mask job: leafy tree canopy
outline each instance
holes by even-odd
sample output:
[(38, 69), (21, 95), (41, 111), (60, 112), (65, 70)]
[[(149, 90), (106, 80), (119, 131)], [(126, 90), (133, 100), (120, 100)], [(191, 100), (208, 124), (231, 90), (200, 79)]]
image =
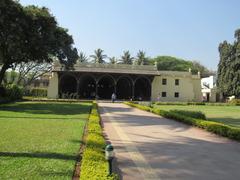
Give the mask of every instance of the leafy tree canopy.
[(78, 58), (79, 62), (87, 62), (88, 61), (88, 57), (86, 56), (84, 52), (80, 52), (79, 55), (79, 60)]
[(136, 57), (136, 61), (138, 65), (147, 65), (149, 62), (147, 56), (146, 58), (146, 53), (143, 51), (139, 50), (139, 52), (138, 52)]
[(107, 55), (103, 54), (104, 50), (103, 50), (99, 48), (94, 51), (94, 55), (89, 56), (92, 58), (93, 58), (93, 63), (105, 63), (105, 59), (107, 58)]
[(120, 63), (125, 64), (133, 64), (134, 57), (132, 57), (129, 51), (124, 51), (122, 57), (121, 55)]
[(47, 62), (52, 62), (53, 58), (56, 57), (59, 59), (60, 63), (64, 64), (67, 68), (71, 68), (76, 61), (78, 57), (76, 49), (72, 47), (73, 41), (72, 37), (68, 34), (66, 29), (59, 27), (54, 17), (50, 14), (48, 9), (44, 7), (40, 8), (35, 6), (30, 6), (24, 7), (16, 1), (12, 0), (1, 0), (0, 3), (0, 63), (2, 66), (0, 72), (0, 84), (1, 84), (5, 73), (7, 69), (12, 67), (15, 63), (30, 62), (34, 62), (38, 63)]
[(109, 59), (109, 63), (112, 64), (117, 64), (118, 61), (116, 57), (110, 57)]
[(198, 62), (196, 61), (189, 61), (174, 57), (170, 56), (158, 56), (155, 58), (150, 59), (150, 63), (153, 64), (156, 62), (157, 62), (157, 66), (158, 70), (162, 70), (177, 71), (188, 71), (190, 67), (193, 73), (197, 73), (199, 71), (204, 74), (205, 73), (209, 73), (209, 70)]
[(234, 95), (239, 98), (240, 98), (240, 29), (235, 30), (235, 37), (236, 39), (233, 44), (231, 44), (226, 41), (222, 42), (219, 46), (220, 60), (218, 65), (218, 69), (217, 76), (218, 76), (217, 81), (217, 85), (220, 91), (221, 92), (222, 92), (225, 97)]

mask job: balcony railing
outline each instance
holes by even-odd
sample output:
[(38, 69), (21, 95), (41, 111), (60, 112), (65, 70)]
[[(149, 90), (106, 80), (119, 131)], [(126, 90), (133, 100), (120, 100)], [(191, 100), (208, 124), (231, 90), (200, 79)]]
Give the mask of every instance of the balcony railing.
[[(108, 64), (90, 63), (78, 63), (74, 65), (74, 70), (77, 71), (78, 69), (85, 68), (92, 68), (109, 69), (114, 69), (135, 70), (140, 70), (153, 71), (157, 71), (157, 67), (153, 65), (137, 65), (119, 64)], [(63, 70), (66, 68), (59, 63), (54, 63), (54, 70)]]

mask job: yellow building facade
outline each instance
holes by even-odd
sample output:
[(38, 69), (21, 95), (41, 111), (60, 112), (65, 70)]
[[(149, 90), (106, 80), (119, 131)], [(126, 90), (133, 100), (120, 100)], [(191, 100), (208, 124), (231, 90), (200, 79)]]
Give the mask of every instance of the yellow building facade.
[(79, 64), (74, 67), (74, 70), (66, 70), (59, 65), (55, 65), (52, 75), (49, 82), (48, 93), (48, 98), (67, 98), (90, 99), (110, 99), (113, 92), (117, 95), (117, 99), (125, 100), (161, 101), (166, 102), (171, 101), (177, 102), (196, 101), (198, 102), (202, 100), (201, 83), (200, 74), (194, 75), (190, 72), (168, 71), (158, 71), (155, 66), (142, 66), (124, 65), (116, 64), (118, 65), (100, 64)]

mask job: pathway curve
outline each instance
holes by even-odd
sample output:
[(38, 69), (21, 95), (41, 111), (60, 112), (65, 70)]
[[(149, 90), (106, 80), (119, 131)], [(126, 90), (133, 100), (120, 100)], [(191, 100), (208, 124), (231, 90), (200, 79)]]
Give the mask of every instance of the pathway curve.
[(112, 103), (100, 102), (99, 105), (101, 115), (106, 136), (115, 148), (116, 156), (116, 170), (120, 173), (121, 179), (131, 180), (152, 179), (175, 180), (233, 180), (240, 179), (240, 143), (212, 134), (203, 130), (155, 115), (151, 113), (136, 109), (120, 103)]

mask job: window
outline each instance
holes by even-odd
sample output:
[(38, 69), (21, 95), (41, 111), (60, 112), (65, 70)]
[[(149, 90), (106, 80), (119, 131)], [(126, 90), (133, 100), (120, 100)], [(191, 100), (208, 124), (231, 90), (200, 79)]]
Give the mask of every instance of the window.
[(165, 79), (162, 79), (162, 85), (166, 85), (167, 83), (167, 79), (163, 78)]
[(162, 92), (162, 97), (167, 97), (167, 93), (166, 92)]
[(179, 96), (179, 92), (175, 92), (175, 93), (174, 97), (178, 98)]
[(43, 82), (43, 86), (48, 86), (49, 84), (49, 82)]
[(179, 83), (179, 79), (175, 79), (175, 85), (177, 85), (178, 87)]

